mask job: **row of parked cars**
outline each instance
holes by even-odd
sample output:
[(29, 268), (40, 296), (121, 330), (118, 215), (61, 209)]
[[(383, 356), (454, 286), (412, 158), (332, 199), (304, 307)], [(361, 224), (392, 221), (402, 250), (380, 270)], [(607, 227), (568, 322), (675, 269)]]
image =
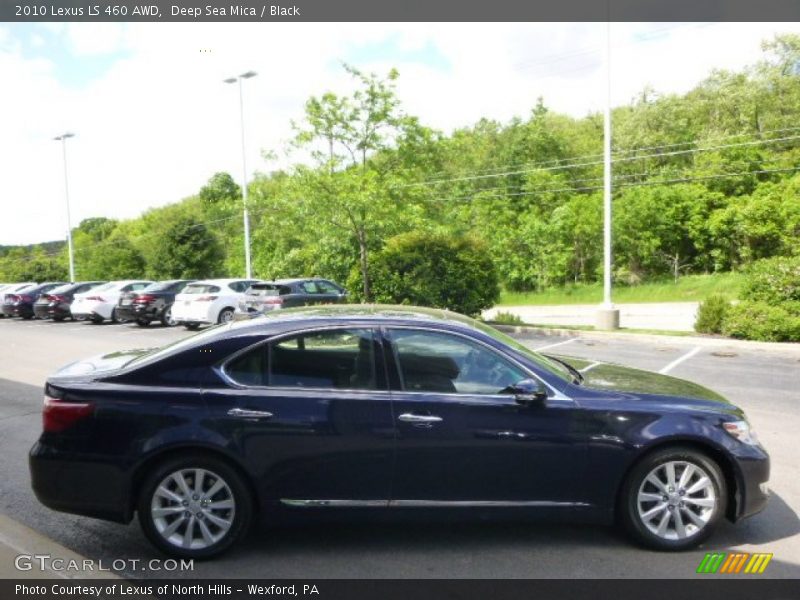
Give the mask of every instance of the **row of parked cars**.
[(183, 325), (188, 329), (196, 329), (203, 325), (229, 322), (238, 314), (254, 315), (278, 309), (315, 304), (338, 303), (346, 301), (347, 293), (343, 287), (329, 280), (318, 278), (297, 278), (266, 281), (246, 279), (174, 280), (156, 282), (147, 280), (64, 282), (22, 282), (0, 285), (0, 316), (7, 317), (50, 319), (54, 321), (69, 319), (96, 323), (109, 322), (133, 322), (144, 327), (156, 321), (165, 326)]

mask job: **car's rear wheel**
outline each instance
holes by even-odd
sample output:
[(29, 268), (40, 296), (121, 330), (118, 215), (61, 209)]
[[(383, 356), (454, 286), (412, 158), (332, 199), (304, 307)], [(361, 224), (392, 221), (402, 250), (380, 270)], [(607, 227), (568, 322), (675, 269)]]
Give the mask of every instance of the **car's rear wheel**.
[(171, 306), (169, 307), (161, 314), (160, 320), (163, 326), (168, 327), (174, 327), (177, 323), (172, 316)]
[(188, 330), (193, 331), (199, 329), (200, 325), (199, 323), (184, 323), (184, 327)]
[(136, 324), (141, 327), (145, 327), (149, 326), (150, 322), (148, 319), (140, 318), (136, 320)]
[(706, 455), (694, 449), (685, 447), (673, 447), (657, 451), (647, 456), (635, 466), (624, 483), (620, 499), (620, 517), (627, 530), (640, 542), (649, 547), (660, 550), (683, 550), (695, 547), (708, 537), (725, 513), (727, 494), (725, 480), (719, 466)]
[(252, 499), (244, 481), (236, 470), (223, 461), (211, 457), (189, 455), (161, 463), (146, 477), (138, 501), (138, 517), (144, 533), (155, 546), (168, 554), (181, 557), (203, 559), (218, 555), (226, 550), (248, 531), (253, 509)]
[(219, 313), (218, 320), (219, 324), (227, 323), (233, 320), (234, 314), (234, 309), (229, 307), (224, 309)]
[(103, 317), (102, 317), (98, 315), (95, 315), (89, 318), (93, 324), (100, 324), (104, 321)]

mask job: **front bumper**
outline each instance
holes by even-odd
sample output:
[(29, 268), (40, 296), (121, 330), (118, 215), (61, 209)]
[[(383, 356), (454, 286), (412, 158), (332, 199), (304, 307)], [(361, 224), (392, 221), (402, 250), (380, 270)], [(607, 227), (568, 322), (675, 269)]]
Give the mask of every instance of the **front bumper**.
[(751, 446), (744, 456), (734, 456), (739, 473), (737, 487), (735, 512), (731, 515), (733, 522), (760, 513), (766, 506), (770, 496), (769, 488), (770, 466), (770, 458), (767, 452), (760, 446)]

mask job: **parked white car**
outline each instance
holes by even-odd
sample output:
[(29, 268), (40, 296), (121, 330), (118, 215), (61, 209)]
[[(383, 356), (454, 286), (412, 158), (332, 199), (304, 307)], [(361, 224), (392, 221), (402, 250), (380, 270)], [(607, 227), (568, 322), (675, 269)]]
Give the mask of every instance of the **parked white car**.
[(172, 317), (177, 323), (182, 324), (188, 329), (196, 329), (204, 324), (226, 323), (232, 320), (236, 308), (250, 285), (259, 280), (245, 279), (215, 279), (194, 282), (186, 286), (181, 293), (177, 295), (172, 308)]
[(124, 293), (143, 289), (154, 282), (147, 280), (122, 280), (120, 281), (112, 281), (94, 288), (82, 294), (75, 294), (71, 307), (71, 312), (74, 319), (79, 320), (90, 320), (95, 323), (101, 323), (105, 320), (110, 320), (114, 323), (118, 322), (116, 315), (116, 306), (120, 297)]
[[(5, 300), (5, 294), (15, 294), (19, 292), (23, 292), (27, 287), (33, 287), (37, 285), (35, 282), (20, 282), (8, 284), (0, 285), (0, 307), (2, 306)], [(5, 315), (0, 308), (0, 318), (5, 318)]]

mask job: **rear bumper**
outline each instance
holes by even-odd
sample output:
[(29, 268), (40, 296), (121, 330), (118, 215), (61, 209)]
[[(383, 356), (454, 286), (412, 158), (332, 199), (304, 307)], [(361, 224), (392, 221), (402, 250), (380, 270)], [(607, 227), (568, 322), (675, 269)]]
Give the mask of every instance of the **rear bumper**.
[(35, 443), (29, 454), (29, 466), (33, 491), (42, 504), (54, 510), (124, 523), (129, 522), (132, 517), (132, 510), (128, 499), (129, 481), (127, 475), (117, 467), (108, 464), (74, 456), (66, 456), (61, 452), (55, 452), (39, 441)]
[(33, 304), (11, 304), (9, 305), (3, 305), (3, 311), (6, 316), (29, 317), (34, 316)]
[(172, 318), (179, 323), (213, 323), (214, 321), (208, 313), (212, 311), (210, 306), (197, 306), (193, 303), (188, 306), (176, 302), (172, 307)]
[(117, 306), (116, 311), (117, 317), (122, 320), (127, 320), (134, 321), (140, 319), (154, 320), (160, 318), (158, 307), (139, 304), (130, 304), (132, 305), (121, 306)]

